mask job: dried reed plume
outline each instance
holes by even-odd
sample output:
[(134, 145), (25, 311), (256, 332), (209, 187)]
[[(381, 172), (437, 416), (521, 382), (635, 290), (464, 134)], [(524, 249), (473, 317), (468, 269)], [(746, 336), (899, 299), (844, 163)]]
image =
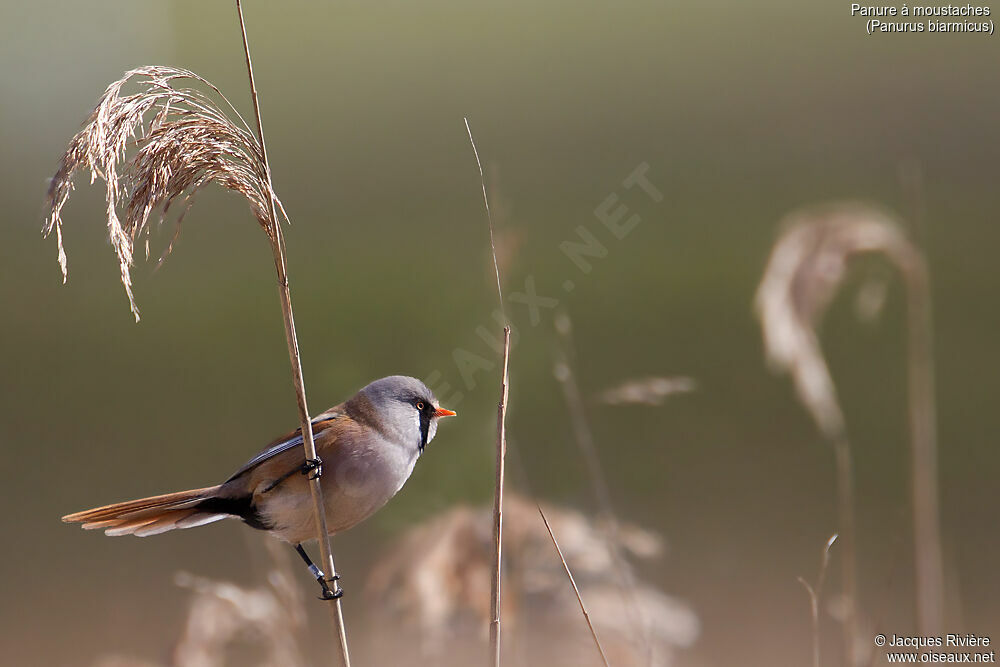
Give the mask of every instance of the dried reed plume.
[[(303, 604), (303, 594), (286, 554), (276, 541), (268, 539), (263, 541), (271, 560), (267, 568), (264, 585), (249, 587), (178, 571), (174, 577), (174, 584), (190, 592), (188, 610), (181, 634), (174, 643), (171, 658), (165, 663), (169, 667), (215, 667), (230, 664), (251, 664), (264, 666), (303, 667), (309, 664), (303, 652), (308, 623)], [(145, 662), (130, 656), (111, 654), (99, 657), (94, 665), (101, 667), (161, 667), (156, 663)]]
[[(604, 527), (595, 519), (576, 510), (543, 503), (542, 508), (556, 536), (596, 630), (592, 635), (581, 621), (580, 607), (534, 501), (509, 490), (504, 498), (504, 593), (503, 604), (505, 664), (528, 665), (602, 665), (600, 654), (594, 650), (594, 634), (599, 633), (610, 664), (672, 666), (677, 650), (692, 645), (699, 633), (699, 619), (686, 603), (662, 592), (648, 582), (637, 580), (636, 600), (652, 623), (652, 648), (634, 642), (631, 620), (613, 575), (622, 566), (633, 572), (635, 560), (654, 562), (664, 554), (663, 540), (659, 536), (631, 524), (622, 524), (619, 544), (627, 557), (623, 563), (610, 550)], [(372, 565), (365, 591), (373, 627), (393, 627), (394, 633), (378, 633), (376, 664), (399, 664), (470, 665), (481, 661), (481, 630), (492, 615), (485, 592), (492, 569), (492, 535), (486, 528), (493, 508), (458, 505), (408, 528)]]
[[(160, 261), (168, 255), (196, 191), (214, 182), (245, 197), (256, 219), (272, 241), (274, 233), (269, 214), (269, 201), (275, 201), (283, 216), (284, 212), (268, 180), (263, 154), (256, 138), (230, 102), (214, 85), (189, 70), (160, 66), (146, 66), (131, 70), (109, 86), (81, 130), (72, 138), (48, 190), (49, 215), (42, 230), (46, 236), (55, 231), (58, 245), (58, 258), (65, 282), (67, 275), (67, 259), (62, 240), (62, 210), (74, 187), (73, 180), (79, 170), (88, 169), (92, 184), (99, 176), (106, 184), (107, 221), (108, 235), (119, 260), (121, 277), (134, 317), (140, 319), (132, 288), (131, 273), (135, 242), (145, 234), (147, 258), (149, 251), (150, 215), (159, 210), (158, 222), (162, 222), (175, 203), (182, 208), (175, 221), (177, 228)], [(174, 85), (183, 81), (198, 83), (219, 96), (226, 110), (202, 91)], [(127, 84), (137, 84), (140, 92), (129, 94), (122, 93)]]
[(670, 397), (695, 391), (697, 387), (696, 381), (688, 377), (678, 376), (676, 377), (654, 377), (630, 379), (616, 386), (606, 389), (596, 397), (599, 402), (609, 405), (617, 406), (635, 404), (653, 406), (660, 406)]
[(501, 313), (504, 320), (501, 382), (497, 416), (496, 457), (493, 525), (494, 547), (491, 589), (490, 650), (494, 667), (500, 667), (501, 584), (503, 528), (502, 518), (506, 447), (506, 416), (509, 390), (508, 373), (511, 328), (505, 314), (500, 271), (497, 257), (493, 223), (483, 169), (467, 118), (464, 122), (475, 157), (479, 173), (488, 222), (492, 255)]
[(249, 643), (261, 657), (259, 664), (287, 667), (305, 667), (308, 663), (302, 653), (299, 640), (306, 630), (307, 620), (303, 610), (302, 595), (289, 571), (276, 569), (268, 573), (266, 587), (248, 589), (229, 582), (217, 581), (183, 572), (175, 574), (175, 583), (194, 592), (183, 633), (174, 651), (174, 665), (186, 667), (208, 667), (227, 664), (227, 650), (238, 643), (244, 650)]
[[(287, 259), (279, 215), (288, 219), (272, 185), (249, 47), (240, 0), (236, 3), (256, 124), (256, 136), (218, 87), (190, 71), (162, 66), (147, 66), (130, 71), (109, 86), (81, 131), (73, 137), (48, 192), (50, 211), (43, 230), (46, 235), (56, 230), (60, 265), (66, 280), (66, 256), (62, 242), (62, 210), (73, 188), (73, 177), (83, 166), (89, 169), (92, 183), (99, 175), (105, 182), (109, 236), (119, 261), (122, 280), (135, 318), (140, 319), (131, 284), (134, 243), (145, 232), (147, 256), (151, 214), (158, 210), (161, 222), (176, 201), (181, 207), (174, 238), (197, 190), (213, 182), (243, 196), (268, 238), (279, 283), (279, 295), (306, 459), (317, 459), (308, 409), (287, 275)], [(320, 482), (316, 475), (310, 485), (319, 545), (326, 574), (336, 589), (336, 570), (330, 546)], [(338, 637), (342, 663), (348, 667), (350, 663), (341, 603), (338, 598), (328, 605)], [(220, 98), (222, 106), (200, 90), (173, 86), (175, 82), (187, 80), (203, 85)], [(139, 92), (125, 95), (122, 89), (129, 83), (138, 84)], [(170, 253), (172, 240), (160, 260)], [(124, 202), (124, 221), (118, 214)], [(131, 159), (126, 155), (135, 147)]]
[(920, 632), (931, 635), (939, 633), (942, 625), (943, 583), (938, 503), (930, 308), (927, 271), (924, 259), (893, 219), (879, 209), (857, 203), (840, 203), (811, 208), (789, 215), (784, 224), (785, 230), (773, 250), (754, 302), (762, 325), (767, 356), (774, 370), (791, 374), (798, 396), (833, 446), (836, 460), (840, 533), (844, 553), (842, 563), (846, 602), (845, 647), (849, 664), (856, 664), (858, 643), (856, 605), (855, 543), (851, 456), (844, 418), (816, 333), (824, 313), (843, 280), (850, 260), (862, 254), (881, 253), (898, 269), (907, 287), (908, 309), (909, 418), (911, 434), (917, 604)]

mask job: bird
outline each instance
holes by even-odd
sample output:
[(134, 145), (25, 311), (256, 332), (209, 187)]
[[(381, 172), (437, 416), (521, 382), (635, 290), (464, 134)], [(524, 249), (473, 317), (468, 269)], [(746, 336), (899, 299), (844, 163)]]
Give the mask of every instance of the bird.
[(344, 532), (371, 516), (398, 492), (410, 476), (419, 457), (436, 434), (439, 418), (457, 415), (454, 411), (440, 407), (431, 390), (417, 378), (398, 375), (374, 380), (348, 400), (321, 413), (311, 420), (318, 460), (306, 460), (301, 428), (272, 442), (221, 484), (112, 504), (63, 516), (63, 522), (81, 524), (84, 530), (103, 529), (106, 535), (144, 537), (236, 518), (293, 546), (322, 588), (322, 599), (336, 599), (344, 595), (336, 576), (328, 580), (322, 570), (313, 564), (302, 544), (316, 538), (316, 524), (309, 480), (320, 477), (329, 535)]

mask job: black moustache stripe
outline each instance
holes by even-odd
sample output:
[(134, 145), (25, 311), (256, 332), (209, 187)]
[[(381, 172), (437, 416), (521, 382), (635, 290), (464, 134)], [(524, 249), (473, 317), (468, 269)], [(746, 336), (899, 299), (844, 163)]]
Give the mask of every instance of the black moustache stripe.
[(427, 412), (420, 412), (420, 423), (421, 439), (419, 447), (421, 453), (427, 444), (427, 442), (431, 417)]

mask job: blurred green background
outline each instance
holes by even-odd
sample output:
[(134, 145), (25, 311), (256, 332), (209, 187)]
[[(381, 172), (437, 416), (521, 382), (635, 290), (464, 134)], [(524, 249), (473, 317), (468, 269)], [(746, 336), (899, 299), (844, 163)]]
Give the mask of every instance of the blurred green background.
[[(702, 637), (685, 658), (697, 665), (801, 665), (810, 658), (808, 601), (795, 576), (813, 577), (823, 542), (836, 529), (832, 456), (785, 380), (768, 374), (750, 303), (782, 215), (803, 204), (846, 197), (872, 200), (912, 219), (915, 199), (901, 184), (900, 170), (916, 165), (923, 176), (923, 227), (916, 232), (929, 257), (934, 289), (943, 525), (949, 590), (949, 630), (988, 635), (1000, 627), (997, 516), (998, 429), (997, 174), (1000, 155), (998, 47), (995, 38), (976, 34), (868, 36), (846, 3), (461, 3), (431, 2), (249, 3), (245, 6), (274, 180), (293, 224), (287, 234), (293, 296), (311, 406), (316, 413), (382, 374), (433, 374), (465, 394), (402, 493), (374, 519), (333, 542), (346, 583), (348, 624), (364, 610), (364, 596), (349, 594), (371, 554), (409, 524), (459, 501), (484, 502), (491, 496), (496, 372), (478, 372), (468, 388), (452, 357), (456, 348), (496, 360), (474, 329), (490, 328), (496, 302), (479, 181), (461, 118), (468, 115), (484, 160), (504, 247), (514, 248), (504, 276), (508, 294), (523, 290), (528, 276), (573, 317), (580, 383), (588, 396), (632, 377), (694, 376), (701, 388), (657, 408), (588, 406), (602, 461), (621, 517), (666, 535), (671, 553), (641, 575), (689, 602), (703, 620)], [(64, 513), (118, 500), (209, 484), (225, 476), (297, 420), (268, 244), (240, 199), (211, 188), (201, 194), (165, 267), (137, 264), (134, 283), (143, 321), (133, 323), (104, 230), (102, 188), (81, 178), (65, 212), (69, 282), (61, 286), (54, 241), (40, 239), (46, 187), (64, 148), (107, 84), (135, 65), (160, 64), (190, 68), (217, 84), (246, 115), (250, 112), (239, 33), (232, 3), (7, 2), (0, 10), (0, 192), (4, 205), (0, 251), (0, 435), (5, 509), (0, 643), (6, 664), (88, 664), (107, 651), (162, 659), (183, 622), (185, 594), (170, 583), (175, 569), (252, 582), (244, 528), (231, 523), (144, 540), (107, 538), (60, 524)], [(856, 447), (862, 609), (881, 632), (914, 632), (901, 285), (893, 279), (886, 309), (875, 326), (857, 323), (849, 295), (835, 301), (823, 337)], [(522, 467), (511, 472), (511, 485), (590, 512), (596, 508), (552, 366), (556, 341), (548, 308), (534, 327), (522, 303), (507, 304), (521, 337), (512, 355), (510, 430)], [(609, 253), (585, 276), (558, 250), (581, 224), (606, 244)], [(611, 193), (643, 220), (625, 240), (614, 240), (593, 213)], [(621, 181), (642, 162), (665, 199), (657, 204)], [(824, 650), (837, 651), (835, 627)]]

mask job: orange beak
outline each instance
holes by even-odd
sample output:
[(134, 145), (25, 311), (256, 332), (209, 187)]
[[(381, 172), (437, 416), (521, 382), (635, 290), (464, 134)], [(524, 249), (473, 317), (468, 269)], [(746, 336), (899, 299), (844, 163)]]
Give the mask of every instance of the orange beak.
[(452, 416), (458, 415), (455, 411), (449, 410), (444, 408), (438, 407), (432, 415), (436, 418)]

